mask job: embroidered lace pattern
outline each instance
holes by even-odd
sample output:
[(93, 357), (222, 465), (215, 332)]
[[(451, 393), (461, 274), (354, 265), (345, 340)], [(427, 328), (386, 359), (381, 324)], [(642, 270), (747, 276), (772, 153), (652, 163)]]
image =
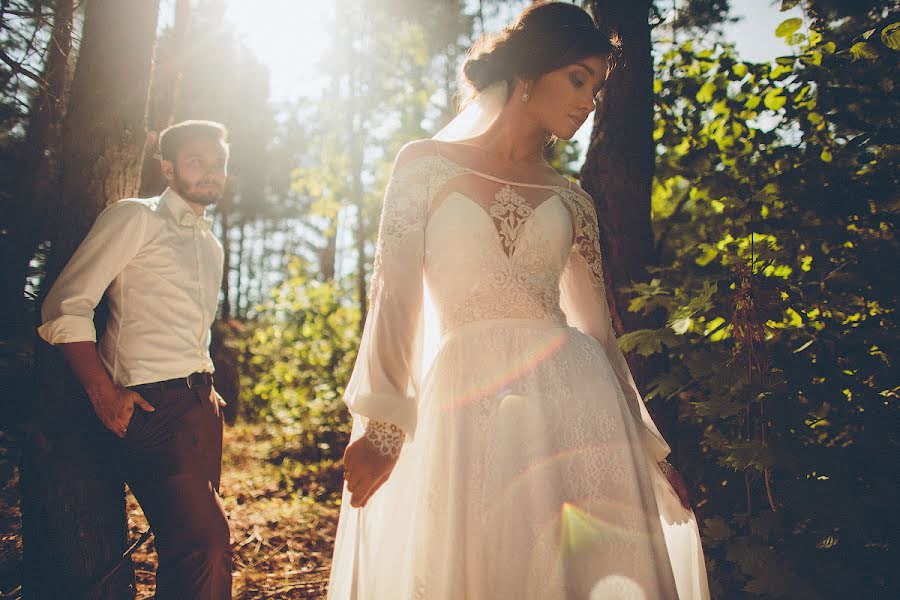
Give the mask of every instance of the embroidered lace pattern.
[(575, 190), (565, 188), (560, 190), (561, 195), (564, 199), (573, 221), (574, 238), (573, 251), (577, 257), (585, 261), (588, 265), (592, 274), (592, 284), (601, 296), (605, 296), (605, 285), (602, 264), (602, 258), (596, 210), (590, 198)]
[(399, 455), (405, 438), (403, 430), (391, 423), (380, 421), (371, 420), (366, 427), (365, 436), (375, 447), (381, 456), (394, 457)]
[(495, 195), (495, 201), (488, 211), (494, 221), (505, 252), (508, 257), (514, 254), (523, 224), (533, 215), (534, 210), (521, 195), (515, 192), (510, 185), (506, 185)]
[(560, 296), (557, 272), (550, 263), (551, 257), (541, 249), (540, 240), (530, 243), (508, 260), (502, 261), (490, 260), (489, 256), (483, 256), (472, 268), (482, 269), (486, 276), (480, 279), (480, 283), (472, 289), (463, 302), (448, 308), (441, 321), (442, 331), (447, 332), (469, 322), (489, 319), (514, 318), (544, 319), (565, 323), (565, 317), (559, 305)]
[(396, 252), (400, 249), (407, 237), (424, 231), (427, 210), (434, 193), (448, 181), (467, 171), (463, 168), (434, 155), (417, 159), (398, 169), (392, 174), (385, 193), (385, 203), (381, 218), (370, 287), (370, 299), (378, 297), (384, 286), (384, 263), (391, 263)]

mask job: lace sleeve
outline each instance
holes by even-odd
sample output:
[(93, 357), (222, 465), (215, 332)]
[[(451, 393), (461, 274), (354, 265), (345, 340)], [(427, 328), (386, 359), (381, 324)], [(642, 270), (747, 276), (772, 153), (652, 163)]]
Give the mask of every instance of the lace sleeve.
[(414, 152), (403, 149), (398, 157), (386, 189), (378, 237), (369, 297), (370, 303), (359, 351), (351, 377), (344, 394), (344, 400), (353, 414), (363, 418), (372, 425), (374, 439), (395, 439), (397, 435), (382, 436), (386, 426), (373, 423), (388, 424), (412, 437), (416, 424), (416, 384), (415, 377), (423, 296), (424, 229), (428, 199), (427, 161), (415, 159)]
[(597, 217), (592, 199), (582, 191), (569, 189), (565, 195), (566, 203), (573, 222), (573, 244), (560, 286), (562, 308), (570, 325), (577, 328), (598, 341), (603, 347), (633, 416), (640, 429), (643, 443), (650, 456), (659, 462), (669, 454), (670, 448), (660, 433), (645, 406), (624, 356), (617, 343), (606, 295)]
[(366, 428), (364, 436), (371, 442), (379, 453), (384, 456), (396, 456), (400, 454), (405, 437), (403, 430), (399, 427), (391, 423), (380, 421), (370, 420)]

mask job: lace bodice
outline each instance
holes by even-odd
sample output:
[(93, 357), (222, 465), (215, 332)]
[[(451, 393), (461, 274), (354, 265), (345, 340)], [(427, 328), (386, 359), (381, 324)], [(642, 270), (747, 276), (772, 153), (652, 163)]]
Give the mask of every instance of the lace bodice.
[(547, 319), (565, 323), (566, 318), (560, 305), (560, 280), (573, 251), (589, 265), (592, 275), (590, 283), (599, 295), (604, 293), (601, 261), (593, 206), (589, 198), (569, 186), (536, 185), (506, 181), (459, 165), (439, 155), (417, 160), (395, 176), (390, 191), (400, 200), (393, 210), (384, 210), (372, 288), (372, 298), (381, 291), (384, 277), (382, 264), (404, 251), (406, 234), (418, 230), (423, 231), (424, 257), (423, 270), (443, 333), (469, 322), (486, 319), (521, 318)]
[[(411, 435), (415, 429), (416, 405), (421, 373), (423, 314), (426, 286), (442, 335), (474, 321), (505, 319), (542, 319), (576, 327), (603, 344), (637, 417), (646, 412), (615, 339), (605, 294), (597, 218), (592, 200), (574, 184), (552, 185), (511, 181), (474, 169), (442, 155), (435, 145), (402, 152), (386, 189), (370, 292), (370, 309), (357, 363), (344, 396), (352, 411), (376, 421), (389, 423)], [(653, 434), (659, 437), (658, 453), (669, 450), (653, 426)]]

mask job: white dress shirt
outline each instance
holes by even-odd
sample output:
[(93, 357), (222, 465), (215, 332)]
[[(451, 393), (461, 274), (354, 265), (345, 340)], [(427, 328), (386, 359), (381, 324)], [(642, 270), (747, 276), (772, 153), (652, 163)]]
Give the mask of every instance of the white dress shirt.
[(124, 387), (182, 377), (194, 372), (212, 372), (214, 368), (209, 353), (210, 327), (215, 315), (223, 269), (223, 250), (210, 230), (211, 219), (197, 215), (173, 189), (167, 189), (160, 197), (148, 199), (125, 199), (111, 205), (103, 211), (52, 287), (42, 306), (42, 323), (37, 332), (50, 344), (97, 340), (93, 320), (95, 307), (106, 291), (110, 310), (106, 331), (98, 345), (98, 352), (114, 382)]

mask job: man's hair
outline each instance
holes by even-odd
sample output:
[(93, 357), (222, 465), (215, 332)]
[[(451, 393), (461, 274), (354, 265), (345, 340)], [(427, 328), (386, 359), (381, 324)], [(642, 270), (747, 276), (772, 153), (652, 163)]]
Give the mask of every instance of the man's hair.
[(214, 121), (204, 120), (188, 120), (172, 125), (161, 132), (159, 140), (160, 156), (162, 160), (174, 161), (178, 151), (188, 141), (199, 138), (209, 139), (222, 142), (227, 146), (227, 128), (222, 124)]

